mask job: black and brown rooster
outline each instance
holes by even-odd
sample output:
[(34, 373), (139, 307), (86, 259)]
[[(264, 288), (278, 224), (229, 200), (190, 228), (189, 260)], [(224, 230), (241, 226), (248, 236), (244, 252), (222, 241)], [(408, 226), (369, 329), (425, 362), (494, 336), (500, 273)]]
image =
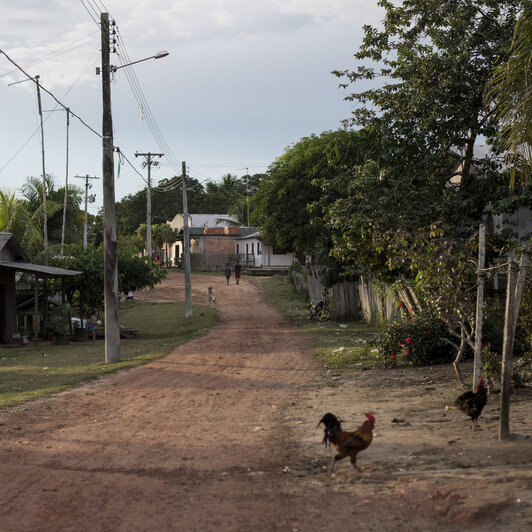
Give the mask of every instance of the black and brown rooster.
[(474, 391), (465, 392), (456, 399), (454, 404), (468, 416), (471, 418), (473, 431), (478, 429), (478, 424), (477, 420), (487, 402), (487, 394), (484, 380), (481, 376)]
[(318, 426), (323, 423), (325, 425), (323, 443), (326, 445), (331, 444), (336, 448), (337, 454), (333, 457), (330, 468), (329, 474), (332, 474), (334, 468), (335, 462), (349, 456), (353, 467), (360, 470), (356, 463), (356, 458), (358, 453), (366, 449), (371, 443), (373, 436), (372, 431), (375, 425), (375, 417), (370, 414), (366, 414), (366, 420), (354, 431), (346, 431), (342, 430), (341, 424), (337, 417), (331, 413), (326, 413), (321, 419)]

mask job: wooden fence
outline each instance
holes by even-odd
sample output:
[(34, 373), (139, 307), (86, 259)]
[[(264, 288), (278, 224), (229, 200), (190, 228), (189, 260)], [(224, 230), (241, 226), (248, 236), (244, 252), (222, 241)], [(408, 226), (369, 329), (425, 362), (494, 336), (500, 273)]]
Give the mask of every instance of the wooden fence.
[(223, 271), (227, 262), (232, 268), (238, 258), (240, 262), (244, 267), (248, 266), (251, 267), (255, 265), (254, 255), (248, 254), (222, 254), (190, 253), (190, 259), (191, 269), (197, 271)]

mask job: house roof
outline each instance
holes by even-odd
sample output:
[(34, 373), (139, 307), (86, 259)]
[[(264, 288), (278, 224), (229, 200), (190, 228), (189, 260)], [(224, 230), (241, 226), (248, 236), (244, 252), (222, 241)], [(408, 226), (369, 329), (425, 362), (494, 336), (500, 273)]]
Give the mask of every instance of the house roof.
[(15, 261), (0, 261), (0, 269), (4, 269), (17, 271), (25, 273), (37, 274), (41, 278), (69, 277), (79, 275), (83, 273), (82, 271), (69, 270), (57, 267), (47, 266)]
[(191, 226), (196, 227), (223, 227), (227, 226), (227, 223), (222, 221), (217, 223), (217, 220), (228, 220), (237, 221), (234, 217), (228, 214), (189, 214), (191, 221)]
[(242, 235), (237, 238), (237, 240), (251, 239), (253, 238), (257, 239), (261, 239), (262, 235), (260, 231), (255, 228), (249, 227), (251, 228), (242, 228)]
[(0, 252), (5, 248), (10, 248), (17, 258), (21, 260), (28, 260), (25, 254), (16, 241), (12, 233), (0, 232)]

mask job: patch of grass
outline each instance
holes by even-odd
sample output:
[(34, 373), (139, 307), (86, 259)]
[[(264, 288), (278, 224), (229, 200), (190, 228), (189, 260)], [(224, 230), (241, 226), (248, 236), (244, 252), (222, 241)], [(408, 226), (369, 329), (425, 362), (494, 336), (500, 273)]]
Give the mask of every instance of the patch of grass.
[(377, 332), (376, 328), (363, 322), (350, 322), (340, 323), (333, 320), (321, 322), (315, 318), (309, 319), (308, 308), (308, 301), (295, 291), (288, 277), (277, 274), (269, 278), (265, 278), (262, 284), (266, 297), (286, 316), (303, 331), (311, 335), (313, 348), (315, 355), (320, 358), (327, 367), (336, 370), (369, 369), (377, 366), (377, 353), (368, 348), (368, 340), (374, 337)]
[(18, 348), (0, 348), (0, 406), (7, 406), (43, 397), (107, 373), (137, 366), (168, 354), (178, 345), (204, 334), (212, 325), (216, 316), (216, 310), (208, 307), (194, 307), (193, 319), (185, 320), (185, 303), (165, 303), (135, 302), (120, 312), (120, 322), (124, 327), (138, 330), (138, 338), (122, 339), (120, 343), (121, 362), (114, 364), (105, 364), (105, 346), (103, 340), (98, 340), (94, 346), (91, 341), (79, 343), (72, 342), (68, 345), (55, 345), (43, 341), (37, 346), (30, 345)]

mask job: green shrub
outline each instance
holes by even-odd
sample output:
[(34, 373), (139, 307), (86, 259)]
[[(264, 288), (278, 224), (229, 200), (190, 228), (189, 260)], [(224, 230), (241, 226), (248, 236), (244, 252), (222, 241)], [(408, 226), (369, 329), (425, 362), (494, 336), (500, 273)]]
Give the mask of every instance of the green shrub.
[(454, 355), (454, 348), (442, 339), (448, 337), (448, 332), (444, 323), (430, 312), (426, 311), (414, 314), (410, 312), (394, 322), (388, 323), (385, 331), (380, 333), (374, 342), (374, 346), (379, 350), (378, 359), (381, 365), (385, 367), (393, 367), (397, 365), (418, 366), (448, 362), (452, 360)]

